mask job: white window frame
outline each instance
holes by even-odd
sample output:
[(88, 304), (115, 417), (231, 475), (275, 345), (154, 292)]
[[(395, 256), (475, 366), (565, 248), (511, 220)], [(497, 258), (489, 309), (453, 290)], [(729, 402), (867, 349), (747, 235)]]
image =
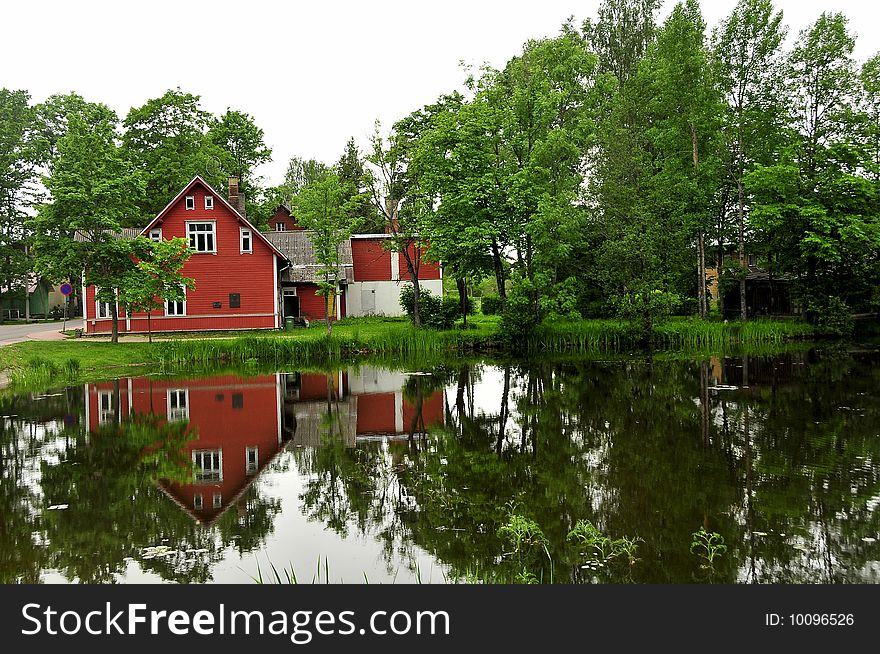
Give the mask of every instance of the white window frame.
[(194, 495), (193, 501), (194, 503), (194, 508), (197, 510), (202, 510), (204, 505), (203, 500), (203, 496), (200, 492)]
[(190, 195), (185, 197), (185, 210), (194, 210), (195, 206), (195, 196)]
[[(252, 474), (257, 472), (259, 465), (259, 447), (246, 447), (246, 474)], [(251, 460), (253, 454), (253, 461)]]
[[(220, 449), (214, 449), (192, 450), (192, 458), (195, 469), (195, 477), (196, 483), (218, 483), (223, 481), (222, 448)], [(204, 468), (204, 460), (206, 455), (210, 455), (212, 464), (216, 463), (216, 467)], [(216, 462), (213, 460), (216, 454)]]
[[(95, 305), (96, 309), (95, 316), (97, 320), (108, 320), (112, 319), (111, 303), (105, 301), (99, 300), (97, 296), (100, 291), (100, 289), (96, 287), (95, 292)], [(106, 308), (106, 312), (102, 312), (102, 308)], [(118, 306), (117, 308), (117, 316), (118, 314)], [(105, 313), (107, 315), (101, 315)], [(114, 296), (116, 295), (114, 291)]]
[(164, 305), (166, 317), (178, 317), (187, 315), (187, 289), (185, 285), (181, 285), (181, 289), (184, 295), (184, 300), (165, 300)]
[(158, 228), (154, 228), (150, 230), (149, 235), (149, 239), (154, 242), (158, 242), (162, 241), (162, 228), (160, 227)]
[[(166, 415), (169, 422), (174, 421), (189, 420), (189, 402), (188, 389), (184, 388), (166, 389)], [(182, 406), (181, 399), (183, 400)]]
[[(240, 252), (243, 254), (253, 254), (253, 234), (252, 230), (245, 228), (240, 228)], [(245, 240), (247, 240), (247, 250), (245, 247)]]
[[(204, 253), (217, 254), (217, 236), (216, 221), (210, 220), (208, 221), (186, 221), (186, 227), (187, 241), (191, 249), (196, 253)], [(209, 235), (213, 246), (213, 249), (198, 249), (198, 235), (205, 235), (205, 245), (207, 245), (207, 238)], [(210, 231), (205, 230), (191, 231), (194, 226), (210, 225)]]
[(213, 210), (214, 206), (214, 199), (212, 195), (204, 195), (204, 206), (205, 210)]
[(213, 493), (212, 498), (212, 506), (215, 510), (222, 507), (222, 494), (218, 492), (219, 493)]
[[(114, 422), (116, 419), (116, 410), (114, 406), (114, 392), (109, 390), (100, 390), (97, 392), (98, 406), (98, 414), (99, 424), (104, 424), (110, 422)], [(105, 408), (105, 398), (106, 400), (106, 408)]]
[(275, 225), (275, 231), (280, 232), (286, 231), (286, 230), (284, 222), (276, 222)]

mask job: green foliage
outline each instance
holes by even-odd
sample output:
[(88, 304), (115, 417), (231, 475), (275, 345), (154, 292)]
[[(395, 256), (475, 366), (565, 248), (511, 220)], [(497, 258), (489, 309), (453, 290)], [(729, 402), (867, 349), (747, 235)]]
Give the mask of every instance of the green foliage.
[[(447, 316), (444, 312), (444, 304), (442, 299), (435, 296), (427, 289), (420, 289), (419, 300), (419, 314), (421, 318), (422, 324), (434, 327), (443, 327), (446, 321)], [(415, 312), (414, 289), (412, 284), (404, 284), (401, 289), (400, 298), (400, 305), (411, 321), (415, 322), (414, 318)]]
[(501, 298), (497, 296), (483, 296), (481, 299), (481, 312), (485, 315), (498, 315), (503, 309), (503, 302)]
[(505, 303), (504, 309), (499, 326), (499, 335), (503, 343), (512, 350), (519, 351), (526, 349), (528, 341), (538, 325), (540, 319), (534, 305), (535, 287), (529, 280), (516, 277), (514, 281), (510, 292)]
[(702, 527), (692, 534), (692, 541), (690, 547), (690, 551), (706, 561), (709, 566), (714, 565), (715, 559), (720, 557), (727, 549), (723, 536), (716, 532), (708, 532)]
[(839, 337), (847, 337), (852, 335), (854, 330), (854, 323), (851, 309), (843, 299), (837, 296), (821, 296), (807, 299), (805, 303), (805, 310), (820, 334)]
[(624, 561), (630, 568), (639, 560), (636, 556), (639, 542), (645, 542), (639, 537), (624, 537), (617, 539), (612, 539), (603, 533), (588, 520), (578, 520), (574, 527), (568, 532), (567, 539), (577, 544), (582, 562), (581, 567), (587, 569), (596, 569), (607, 565), (616, 560)]

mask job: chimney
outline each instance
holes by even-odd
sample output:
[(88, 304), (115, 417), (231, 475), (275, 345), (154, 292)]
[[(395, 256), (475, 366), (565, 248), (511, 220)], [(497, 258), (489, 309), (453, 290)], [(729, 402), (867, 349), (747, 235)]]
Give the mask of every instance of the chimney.
[[(399, 202), (395, 199), (388, 197), (385, 198), (386, 216), (391, 217), (391, 223), (386, 223), (384, 230), (386, 234), (395, 233), (399, 231)], [(392, 223), (394, 228), (392, 231)]]
[(245, 202), (244, 195), (239, 192), (239, 178), (230, 176), (228, 179), (228, 198), (229, 204), (235, 208), (242, 217), (246, 217)]

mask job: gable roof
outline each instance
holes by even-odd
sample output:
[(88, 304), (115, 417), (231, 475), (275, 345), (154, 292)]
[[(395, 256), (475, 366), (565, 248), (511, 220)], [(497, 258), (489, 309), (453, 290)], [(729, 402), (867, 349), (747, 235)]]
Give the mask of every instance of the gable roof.
[[(312, 242), (308, 231), (300, 230), (277, 232), (268, 232), (262, 236), (279, 249), (291, 264), (282, 273), (282, 281), (293, 282), (313, 283), (319, 281), (318, 272), (322, 266), (317, 262)], [(350, 283), (354, 281), (352, 249), (350, 239), (346, 239), (339, 246), (340, 268), (340, 277)]]
[(250, 229), (252, 233), (266, 243), (273, 252), (281, 258), (286, 259), (286, 256), (229, 203), (224, 197), (198, 175), (196, 175), (165, 207), (144, 229), (140, 231), (139, 235), (147, 235), (150, 229), (163, 220), (165, 216), (178, 201), (197, 184), (199, 184), (212, 193), (216, 201), (218, 201), (224, 206), (246, 227)]

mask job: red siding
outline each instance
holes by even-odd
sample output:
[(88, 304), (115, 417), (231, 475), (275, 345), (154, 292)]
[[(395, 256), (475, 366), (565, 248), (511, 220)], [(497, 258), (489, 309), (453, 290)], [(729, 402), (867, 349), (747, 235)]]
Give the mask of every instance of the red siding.
[(353, 238), (351, 242), (354, 267), (354, 281), (391, 281), (391, 252), (383, 248), (382, 244), (386, 239)]
[[(421, 280), (440, 279), (440, 267), (437, 262), (429, 261), (425, 259), (424, 251), (420, 248), (417, 249), (413, 244), (408, 247), (410, 256), (416, 261), (417, 253), (421, 258), (418, 271), (418, 278)], [(411, 281), (412, 277), (410, 274), (404, 255), (400, 251), (397, 255), (399, 259), (400, 280)]]
[(318, 289), (317, 285), (313, 284), (299, 284), (296, 286), (297, 294), (299, 299), (300, 315), (311, 320), (324, 320), (326, 312), (325, 302), (325, 298), (316, 294)]
[[(423, 398), (421, 416), (425, 429), (435, 426), (444, 424), (443, 402), (443, 394), (439, 391)], [(413, 421), (417, 414), (415, 405), (411, 403), (408, 399), (404, 398), (403, 403), (403, 426), (404, 432), (408, 432), (413, 425)], [(421, 429), (421, 425), (415, 425), (416, 430)]]
[(389, 434), (395, 433), (395, 395), (392, 391), (388, 393), (366, 394), (358, 395), (357, 410), (357, 435), (380, 433)]
[[(195, 289), (187, 289), (186, 306), (186, 317), (166, 317), (163, 309), (151, 313), (151, 328), (155, 331), (163, 331), (273, 328), (277, 326), (275, 311), (275, 276), (274, 253), (264, 241), (252, 234), (252, 253), (240, 253), (240, 228), (244, 226), (235, 213), (229, 209), (215, 196), (214, 209), (204, 209), (204, 196), (213, 192), (198, 182), (166, 212), (160, 226), (165, 240), (175, 237), (186, 238), (186, 221), (215, 221), (215, 253), (194, 253), (182, 268), (182, 274), (195, 280)], [(135, 313), (131, 321), (130, 332), (147, 332), (146, 313)], [(86, 330), (91, 333), (110, 331), (110, 321), (88, 321)], [(89, 318), (95, 318), (94, 289), (88, 289), (86, 306)], [(240, 307), (231, 309), (229, 296), (234, 293), (240, 294)], [(184, 198), (188, 195), (195, 196), (195, 209), (186, 210)], [(119, 331), (126, 331), (126, 325), (121, 321)]]

